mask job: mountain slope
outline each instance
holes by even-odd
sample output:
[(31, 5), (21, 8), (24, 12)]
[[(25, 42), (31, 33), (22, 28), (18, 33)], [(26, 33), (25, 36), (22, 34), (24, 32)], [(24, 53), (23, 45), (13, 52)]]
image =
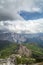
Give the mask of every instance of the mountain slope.
[(18, 44), (11, 42), (4, 40), (0, 40), (0, 58), (5, 58), (9, 56), (14, 53), (16, 53), (16, 49), (18, 48)]
[(32, 53), (33, 58), (37, 58), (36, 59), (37, 62), (42, 61), (43, 61), (43, 48), (39, 47), (36, 43), (32, 43), (28, 44), (29, 43), (25, 44), (24, 45), (33, 52)]

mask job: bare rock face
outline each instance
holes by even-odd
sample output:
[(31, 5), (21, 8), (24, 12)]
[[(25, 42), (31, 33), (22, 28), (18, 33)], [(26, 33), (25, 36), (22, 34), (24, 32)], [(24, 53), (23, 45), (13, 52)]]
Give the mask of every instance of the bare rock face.
[(32, 51), (31, 50), (26, 48), (26, 47), (21, 44), (20, 45), (18, 52), (20, 55), (25, 55), (26, 57), (30, 57), (32, 55)]
[(16, 62), (16, 58), (13, 56), (10, 57), (6, 59), (0, 59), (0, 65), (17, 65)]

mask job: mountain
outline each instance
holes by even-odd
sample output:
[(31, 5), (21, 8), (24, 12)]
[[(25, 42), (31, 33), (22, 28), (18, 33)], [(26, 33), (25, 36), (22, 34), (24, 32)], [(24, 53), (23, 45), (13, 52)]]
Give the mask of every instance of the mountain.
[(43, 33), (31, 34), (18, 33), (14, 33), (10, 32), (8, 33), (0, 33), (0, 40), (6, 40), (11, 42), (24, 43), (38, 43), (42, 48), (43, 46)]
[[(15, 56), (13, 55), (17, 55), (18, 58), (19, 56), (23, 58), (20, 59), (24, 59), (27, 58), (27, 60), (29, 56), (30, 61), (34, 61), (34, 60), (30, 60), (32, 59), (36, 59), (35, 60), (35, 62), (42, 62), (43, 60), (43, 48), (41, 47), (39, 47), (39, 45), (35, 43), (28, 43), (24, 44), (26, 43), (20, 44), (18, 44), (14, 42), (15, 43), (5, 40), (0, 40), (0, 58), (2, 59), (3, 58), (7, 58), (12, 55)], [(18, 56), (18, 54), (19, 54), (19, 55)], [(20, 60), (19, 59), (19, 61), (20, 61)], [(24, 61), (23, 60), (23, 62), (24, 62)]]
[(21, 42), (25, 42), (26, 39), (25, 38), (22, 34), (13, 33), (9, 32), (11, 33), (1, 33), (0, 36), (0, 40), (7, 40), (12, 42), (16, 42), (20, 43)]

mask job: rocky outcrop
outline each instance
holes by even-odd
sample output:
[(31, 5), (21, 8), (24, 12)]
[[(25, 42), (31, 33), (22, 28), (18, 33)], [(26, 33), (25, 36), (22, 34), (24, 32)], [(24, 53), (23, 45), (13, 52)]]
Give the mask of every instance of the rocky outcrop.
[(15, 57), (10, 57), (6, 59), (0, 59), (0, 65), (16, 65), (16, 61)]
[(26, 46), (23, 46), (21, 43), (18, 51), (18, 53), (21, 55), (25, 55), (26, 57), (30, 57), (32, 55), (32, 51), (31, 50), (26, 48)]

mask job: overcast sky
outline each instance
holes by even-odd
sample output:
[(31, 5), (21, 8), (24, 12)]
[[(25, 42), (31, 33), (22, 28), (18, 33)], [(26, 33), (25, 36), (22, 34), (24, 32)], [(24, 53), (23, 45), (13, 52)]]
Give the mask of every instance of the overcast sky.
[[(18, 14), (22, 11), (30, 12), (30, 13), (38, 12), (38, 13), (43, 14), (43, 0), (0, 0), (0, 30), (5, 30), (6, 33), (6, 29), (7, 31), (11, 31), (11, 32), (18, 32), (18, 33), (21, 33), (23, 30), (25, 33), (43, 33), (43, 17), (42, 18), (41, 17), (36, 19), (34, 19), (34, 16), (33, 16), (33, 20), (29, 20), (29, 19), (28, 20), (25, 20), (23, 17)], [(30, 17), (31, 15), (27, 17)], [(36, 17), (39, 16), (37, 15)], [(33, 14), (32, 14), (33, 15)], [(25, 15), (26, 16), (26, 15)]]

